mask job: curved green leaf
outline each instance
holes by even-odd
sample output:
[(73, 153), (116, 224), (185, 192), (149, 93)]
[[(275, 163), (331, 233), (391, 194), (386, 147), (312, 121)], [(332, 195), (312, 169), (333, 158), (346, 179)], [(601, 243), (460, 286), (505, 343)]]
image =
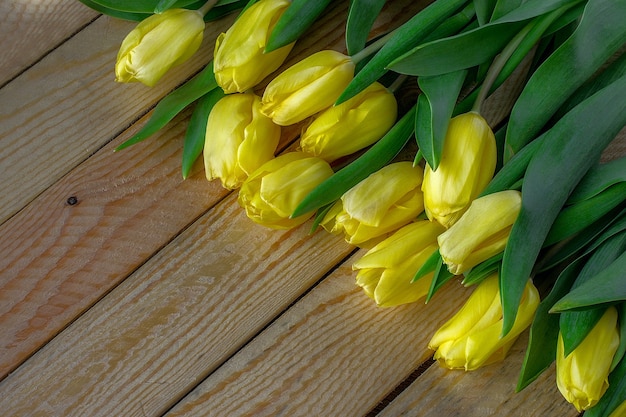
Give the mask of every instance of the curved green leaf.
[(550, 293), (539, 304), (530, 328), (529, 338), (521, 371), (518, 380), (516, 391), (521, 391), (539, 377), (556, 359), (557, 342), (559, 331), (559, 314), (550, 314), (550, 309), (556, 301), (567, 293), (578, 274), (584, 260), (578, 259), (567, 266), (559, 275)]
[(426, 100), (418, 97), (418, 105), (416, 117), (416, 139), (422, 155), (432, 169), (436, 170), (440, 161), (448, 125), (466, 75), (467, 71), (462, 70), (431, 77), (422, 77), (418, 78), (418, 84)]
[[(602, 151), (626, 123), (626, 101), (622, 100), (626, 92), (626, 75), (587, 99), (570, 111), (548, 131), (529, 163), (522, 188), (522, 207), (519, 215), (513, 226), (504, 254), (500, 285), (503, 309), (503, 334), (508, 333), (513, 325), (525, 284), (531, 272), (551, 226), (568, 197), (581, 178), (598, 159)], [(605, 103), (613, 103), (608, 107)]]
[(489, 22), (490, 20), (497, 2), (497, 0), (474, 0), (473, 4), (475, 8), (478, 21), (481, 26)]
[(624, 271), (626, 271), (626, 252), (622, 252), (620, 256), (612, 262), (609, 266), (563, 297), (552, 307), (551, 312), (561, 312), (571, 310), (585, 309), (591, 306), (597, 306), (605, 304), (609, 304), (621, 301), (626, 301), (626, 280), (624, 280)]
[(190, 80), (163, 98), (157, 105), (147, 123), (134, 135), (115, 149), (117, 151), (142, 141), (162, 128), (187, 106), (213, 89), (217, 88), (217, 84), (214, 76), (212, 63), (210, 63), (199, 73)]
[(441, 257), (440, 256), (435, 270), (434, 275), (432, 279), (428, 294), (426, 296), (425, 302), (428, 303), (437, 291), (446, 283), (455, 276), (448, 270)]
[(109, 8), (95, 2), (91, 0), (78, 0), (82, 3), (88, 7), (96, 11), (105, 15), (113, 17), (119, 19), (133, 21), (140, 21), (151, 15), (152, 13), (147, 13), (127, 12)]
[(331, 0), (321, 0), (317, 1), (303, 0), (292, 0), (290, 5), (284, 12), (279, 19), (271, 33), (266, 46), (266, 52), (270, 52), (279, 48), (287, 45), (297, 40), (315, 21), (328, 5)]
[(438, 26), (466, 4), (468, 0), (437, 0), (419, 12), (403, 25), (396, 29), (385, 44), (356, 75), (338, 99), (337, 104), (344, 102), (369, 86), (385, 73), (390, 62), (420, 42)]
[(566, 207), (559, 213), (551, 227), (549, 232), (544, 242), (544, 247), (563, 240), (579, 232), (621, 204), (626, 200), (626, 181), (618, 184), (614, 185), (591, 198)]
[(420, 268), (413, 277), (411, 283), (415, 282), (426, 275), (430, 273), (435, 271), (442, 262), (442, 258), (440, 254), (439, 249), (436, 249), (429, 257)]
[(211, 91), (200, 98), (197, 102), (189, 122), (184, 141), (182, 161), (182, 173), (183, 179), (187, 178), (196, 160), (202, 152), (206, 136), (206, 128), (209, 115), (213, 107), (225, 94), (221, 88), (216, 88)]
[[(591, 330), (600, 319), (606, 310), (606, 306), (601, 306), (597, 308), (587, 309), (583, 311), (578, 311), (564, 312), (560, 314), (560, 327), (564, 345), (564, 352), (565, 356), (569, 355), (584, 339)], [(606, 241), (593, 252), (584, 265), (574, 283), (570, 291), (573, 291), (606, 268), (622, 254), (626, 248), (626, 232), (623, 232)]]
[(519, 7), (525, 0), (497, 0), (496, 4), (492, 13), (490, 21), (496, 20), (509, 13), (513, 10)]
[(479, 283), (493, 273), (500, 269), (501, 262), (503, 253), (499, 253), (481, 263), (473, 268), (468, 272), (464, 274), (465, 276), (462, 282), (463, 285), (468, 286), (474, 285)]
[[(92, 2), (109, 9), (135, 13), (146, 13), (153, 14), (161, 0), (135, 0), (131, 1), (125, 0), (92, 0)], [(194, 3), (198, 3), (198, 0), (177, 0), (175, 1), (171, 1), (170, 7), (182, 8), (187, 7)], [(200, 2), (201, 4), (205, 2)]]
[(388, 67), (392, 70), (404, 74), (418, 76), (429, 76), (443, 74), (448, 72), (466, 69), (483, 63), (492, 58), (504, 48), (517, 32), (524, 26), (526, 22), (490, 23), (467, 32), (446, 38), (426, 43), (418, 46), (390, 62)]
[(567, 98), (623, 45), (626, 40), (626, 2), (609, 0), (590, 0), (587, 4), (581, 21), (574, 34), (545, 61), (535, 72), (527, 83), (512, 110), (509, 121), (505, 154), (505, 161), (516, 153), (538, 133)]
[(600, 193), (609, 187), (618, 183), (626, 181), (626, 156), (592, 167), (577, 186), (569, 197), (567, 204), (573, 204), (593, 197)]
[(244, 8), (250, 2), (247, 0), (239, 0), (235, 1), (229, 0), (231, 1), (221, 1), (215, 6), (203, 17), (206, 22), (217, 20), (233, 12)]
[(371, 174), (383, 167), (392, 160), (405, 145), (413, 133), (415, 112), (415, 106), (401, 118), (383, 137), (366, 152), (354, 161), (334, 174), (311, 191), (296, 208), (291, 217), (296, 217), (315, 210), (337, 200), (348, 190)]
[(348, 54), (352, 55), (360, 51), (364, 48), (373, 24), (387, 0), (353, 0), (351, 2), (346, 24), (346, 45)]

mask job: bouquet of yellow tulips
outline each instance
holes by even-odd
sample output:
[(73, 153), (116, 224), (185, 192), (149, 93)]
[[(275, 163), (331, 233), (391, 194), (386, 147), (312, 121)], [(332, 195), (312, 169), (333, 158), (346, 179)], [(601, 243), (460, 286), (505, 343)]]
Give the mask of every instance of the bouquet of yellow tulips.
[[(219, 180), (226, 189), (239, 189), (239, 202), (253, 222), (276, 229), (293, 228), (314, 217), (313, 226), (345, 236), (346, 241), (367, 250), (353, 265), (357, 283), (381, 308), (430, 299), (451, 278), (461, 275), (463, 284), (477, 286), (462, 309), (433, 335), (429, 346), (442, 366), (472, 370), (504, 358), (518, 335), (530, 327), (530, 337), (517, 388), (521, 391), (556, 361), (558, 388), (566, 399), (587, 416), (621, 416), (626, 414), (626, 158), (600, 163), (600, 155), (626, 124), (626, 1), (616, 0), (435, 0), (395, 30), (370, 40), (370, 31), (386, 0), (352, 0), (346, 23), (346, 51), (321, 50), (277, 74), (296, 41), (306, 34), (329, 6), (330, 0), (140, 0), (126, 4), (113, 0), (79, 0), (104, 14), (140, 22), (121, 44), (115, 70), (117, 81), (154, 85), (173, 65), (180, 65), (199, 48), (206, 23), (238, 9), (238, 19), (216, 40), (213, 63), (159, 102), (147, 124), (118, 150), (148, 138), (187, 106), (194, 105), (183, 150), (183, 178), (202, 154), (207, 180)], [(501, 127), (494, 131), (481, 114), (482, 103), (524, 62), (528, 69), (520, 92)], [(276, 155), (282, 126), (303, 125), (297, 150)], [(400, 107), (394, 93), (408, 82), (418, 86), (418, 93), (410, 109)], [(550, 290), (539, 296), (538, 283)]]

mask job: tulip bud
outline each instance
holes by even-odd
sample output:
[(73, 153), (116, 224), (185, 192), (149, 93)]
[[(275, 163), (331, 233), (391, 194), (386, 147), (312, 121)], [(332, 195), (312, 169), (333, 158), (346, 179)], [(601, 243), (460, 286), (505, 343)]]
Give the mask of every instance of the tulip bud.
[(421, 220), (404, 226), (369, 250), (363, 257), (353, 264), (353, 269), (358, 271), (356, 279), (357, 284), (362, 287), (366, 294), (375, 301), (379, 307), (388, 307), (418, 301), (428, 293), (434, 273), (427, 274), (412, 284), (412, 279), (429, 257), (437, 248), (436, 237), (445, 230), (440, 224), (426, 220)]
[(266, 86), (262, 99), (262, 111), (276, 123), (283, 126), (297, 123), (333, 105), (353, 78), (355, 66), (350, 56), (331, 50), (325, 50), (314, 54), (297, 63), (280, 74)]
[(204, 159), (206, 176), (209, 181), (214, 179), (219, 178), (226, 189), (233, 189), (239, 187), (250, 174), (264, 163), (272, 159), (281, 136), (281, 128), (260, 112), (260, 98), (252, 93), (228, 95), (219, 100), (214, 106), (208, 118), (204, 150)]
[(442, 258), (451, 273), (458, 275), (499, 253), (504, 250), (513, 225), (521, 208), (521, 193), (514, 190), (508, 190), (484, 196), (473, 201), (470, 206), (457, 223), (439, 236), (438, 241)]
[(489, 183), (494, 173), (497, 159), (495, 137), (487, 122), (478, 113), (470, 112), (455, 117), (451, 119), (447, 130), (440, 164), (435, 172), (426, 164), (422, 189), (424, 193), (425, 205), (425, 210), (429, 219), (438, 221), (447, 228), (456, 222), (471, 203)]
[(382, 137), (394, 125), (397, 114), (397, 105), (395, 97), (382, 85), (376, 82), (353, 98), (338, 105), (328, 108), (321, 113), (307, 126), (303, 130), (301, 135), (300, 144), (302, 151), (319, 157), (329, 162), (358, 151), (372, 144)]
[(152, 15), (139, 23), (124, 39), (119, 50), (115, 67), (116, 81), (121, 82), (141, 82), (148, 86), (153, 86), (170, 68), (187, 60), (198, 50), (202, 41), (205, 24), (202, 14), (196, 10), (178, 9), (169, 9), (162, 13)]
[(231, 27), (217, 38), (214, 53), (214, 72), (217, 83), (227, 94), (246, 91), (253, 88), (267, 76), (280, 67), (292, 49), (294, 42), (271, 52), (265, 53), (265, 49), (271, 32), (282, 14), (291, 3), (287, 0), (261, 0), (251, 6), (242, 13)]
[(567, 401), (573, 404), (579, 412), (594, 406), (600, 399), (608, 387), (608, 377), (613, 357), (619, 346), (619, 334), (617, 322), (618, 315), (615, 307), (609, 307), (598, 322), (579, 345), (565, 358), (564, 353), (563, 335), (559, 334), (556, 363), (557, 383), (558, 388)]
[(445, 324), (437, 331), (429, 343), (429, 348), (436, 351), (433, 357), (442, 365), (451, 369), (474, 370), (482, 366), (502, 360), (520, 333), (526, 329), (531, 323), (540, 300), (539, 293), (530, 280), (526, 284), (518, 310), (515, 322), (510, 332), (501, 338), (503, 320), (499, 289), (499, 278), (497, 273), (487, 278), (479, 284), (462, 308)]
[(275, 229), (288, 229), (304, 223), (313, 214), (307, 214), (294, 218), (290, 218), (291, 214), (303, 199), (318, 185), (331, 176), (333, 172), (328, 163), (319, 158), (310, 156), (300, 152), (291, 152), (280, 156), (267, 162), (253, 172), (243, 184), (239, 193), (239, 204), (245, 208), (247, 216), (257, 223)]
[(386, 166), (371, 175), (346, 192), (330, 211), (326, 215), (321, 224), (329, 232), (337, 234), (344, 233), (347, 242), (357, 245), (385, 235), (414, 220), (423, 210), (423, 197), (420, 188), (422, 180), (422, 172), (410, 162), (398, 162)]

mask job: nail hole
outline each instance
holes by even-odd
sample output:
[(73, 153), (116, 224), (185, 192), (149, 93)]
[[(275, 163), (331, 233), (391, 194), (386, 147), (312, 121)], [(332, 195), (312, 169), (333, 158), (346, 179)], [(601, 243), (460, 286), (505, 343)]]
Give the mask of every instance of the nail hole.
[(78, 201), (77, 197), (73, 196), (72, 196), (67, 199), (66, 203), (71, 206), (75, 205), (79, 202)]

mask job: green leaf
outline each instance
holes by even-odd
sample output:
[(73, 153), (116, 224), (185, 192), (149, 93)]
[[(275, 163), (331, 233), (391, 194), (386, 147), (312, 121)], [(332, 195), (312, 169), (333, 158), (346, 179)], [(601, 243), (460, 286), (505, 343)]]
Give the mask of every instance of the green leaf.
[[(606, 306), (599, 306), (601, 307), (588, 309), (581, 311), (571, 311), (560, 313), (560, 327), (563, 338), (565, 356), (569, 355), (584, 339), (591, 330), (600, 319), (606, 310)], [(620, 256), (626, 248), (626, 233), (623, 232), (606, 241), (593, 252), (584, 265), (574, 283), (570, 292), (579, 287), (606, 268)]]
[(571, 236), (587, 227), (615, 208), (626, 200), (626, 183), (624, 182), (614, 185), (593, 197), (565, 207), (558, 215), (553, 224), (544, 242), (544, 247), (553, 244)]
[(473, 0), (473, 4), (475, 8), (478, 21), (481, 26), (489, 22), (490, 20), (497, 2), (497, 0)]
[(187, 106), (210, 91), (216, 88), (217, 84), (214, 76), (212, 63), (210, 63), (199, 73), (190, 80), (163, 98), (157, 105), (147, 123), (132, 137), (120, 145), (115, 150), (117, 151), (142, 141), (162, 128)]
[(626, 400), (626, 357), (622, 357), (622, 359), (609, 376), (609, 386), (607, 390), (603, 395), (595, 406), (585, 411), (584, 417), (609, 417), (616, 408)]
[(215, 88), (210, 92), (201, 97), (197, 102), (189, 122), (184, 141), (182, 161), (182, 175), (185, 180), (187, 178), (196, 160), (202, 152), (206, 135), (206, 128), (209, 115), (213, 107), (225, 94), (221, 88)]
[[(92, 0), (92, 2), (107, 8), (109, 9), (135, 13), (147, 13), (152, 14), (162, 0), (135, 0), (131, 1), (125, 0)], [(205, 2), (198, 2), (198, 0), (177, 0), (175, 1), (169, 1), (170, 4), (168, 8), (191, 8), (189, 6), (195, 3), (203, 4)]]
[[(513, 325), (523, 290), (549, 230), (572, 190), (591, 166), (597, 162), (602, 151), (626, 123), (626, 101), (622, 100), (626, 92), (626, 75), (587, 99), (570, 111), (547, 132), (539, 147), (528, 164), (522, 189), (522, 206), (519, 216), (514, 224), (504, 253), (501, 277), (501, 293), (503, 309), (503, 334), (508, 333)], [(609, 107), (605, 103), (612, 103)]]
[(492, 13), (491, 20), (496, 20), (509, 13), (519, 7), (525, 0), (497, 0), (496, 4)]
[(442, 259), (440, 253), (438, 249), (433, 252), (416, 273), (411, 282), (415, 282), (426, 275), (430, 273), (435, 271), (438, 265), (442, 263)]
[(354, 0), (350, 2), (350, 7), (346, 23), (346, 45), (348, 54), (352, 55), (362, 50), (365, 45), (374, 22), (378, 16), (382, 8), (387, 0)]
[(244, 9), (249, 2), (248, 0), (241, 0), (235, 1), (229, 0), (231, 1), (221, 1), (216, 4), (209, 12), (205, 14), (204, 19), (207, 22), (217, 20), (237, 10)]
[(524, 21), (518, 22), (490, 23), (467, 32), (446, 38), (429, 42), (418, 46), (390, 62), (388, 67), (392, 70), (404, 74), (418, 76), (431, 76), (469, 68), (483, 63), (491, 59), (503, 49), (513, 37), (524, 25)]
[(315, 232), (325, 217), (327, 213), (331, 210), (334, 204), (334, 202), (318, 209), (317, 211), (311, 227), (310, 232), (311, 234)]
[(540, 376), (552, 363), (556, 358), (556, 353), (559, 330), (559, 315), (549, 313), (550, 309), (556, 301), (568, 292), (582, 265), (583, 261), (579, 259), (566, 267), (559, 275), (550, 293), (539, 304), (530, 328), (529, 339), (516, 389), (517, 392), (521, 391)]
[(568, 204), (573, 204), (593, 197), (610, 187), (620, 182), (626, 182), (626, 157), (622, 157), (611, 161), (592, 167), (577, 186), (569, 197)]
[(151, 13), (145, 13), (129, 12), (117, 10), (106, 7), (91, 0), (78, 0), (82, 3), (88, 7), (96, 11), (105, 15), (113, 17), (119, 19), (133, 21), (140, 21), (151, 15)]
[(501, 262), (503, 253), (499, 253), (481, 263), (470, 270), (469, 272), (465, 273), (465, 277), (462, 282), (463, 285), (468, 286), (477, 284), (492, 274), (500, 269)]
[(418, 145), (424, 158), (432, 169), (436, 170), (440, 161), (449, 122), (460, 91), (468, 71), (461, 70), (437, 76), (418, 78), (418, 84), (424, 96), (427, 100), (418, 97), (418, 105), (416, 117), (416, 136)]
[(443, 262), (442, 258), (440, 257), (436, 267), (435, 271), (425, 302), (428, 303), (437, 291), (446, 283), (456, 275), (450, 273), (447, 267)]
[(618, 312), (619, 328), (619, 332), (620, 344), (614, 356), (613, 361), (610, 368), (612, 372), (616, 368), (619, 363), (626, 354), (626, 303), (621, 303), (617, 306)]
[(623, 230), (626, 230), (626, 210), (620, 209), (615, 209), (604, 216), (571, 238), (554, 247), (541, 261), (537, 266), (538, 273), (554, 267), (560, 263), (573, 256), (579, 251), (592, 242), (591, 248), (594, 248), (613, 235), (618, 233)]
[(394, 158), (407, 142), (413, 133), (414, 125), (415, 107), (408, 111), (381, 139), (362, 155), (354, 161), (334, 174), (319, 185), (305, 197), (295, 210), (291, 217), (296, 217), (315, 210), (337, 200), (348, 190), (373, 173), (383, 167)]
[(357, 74), (338, 99), (337, 104), (344, 102), (369, 86), (385, 73), (390, 62), (411, 48), (415, 46), (441, 23), (466, 4), (467, 0), (439, 0), (431, 4), (419, 12), (403, 25), (394, 31), (392, 36), (385, 44)]
[(626, 3), (612, 0), (590, 0), (587, 4), (581, 21), (574, 34), (545, 61), (535, 72), (527, 83), (512, 110), (509, 121), (505, 154), (505, 161), (515, 154), (539, 132), (568, 97), (621, 47), (626, 40)]
[(553, 312), (561, 312), (571, 310), (576, 310), (604, 304), (608, 304), (626, 300), (626, 280), (624, 280), (624, 271), (626, 271), (626, 252), (623, 252), (618, 258), (602, 271), (588, 280), (582, 285), (571, 291), (557, 302), (550, 311)]
[(303, 0), (292, 0), (290, 5), (282, 14), (271, 33), (266, 46), (266, 52), (270, 52), (279, 48), (287, 45), (295, 41), (310, 27), (329, 4), (331, 0), (321, 0), (317, 1)]

